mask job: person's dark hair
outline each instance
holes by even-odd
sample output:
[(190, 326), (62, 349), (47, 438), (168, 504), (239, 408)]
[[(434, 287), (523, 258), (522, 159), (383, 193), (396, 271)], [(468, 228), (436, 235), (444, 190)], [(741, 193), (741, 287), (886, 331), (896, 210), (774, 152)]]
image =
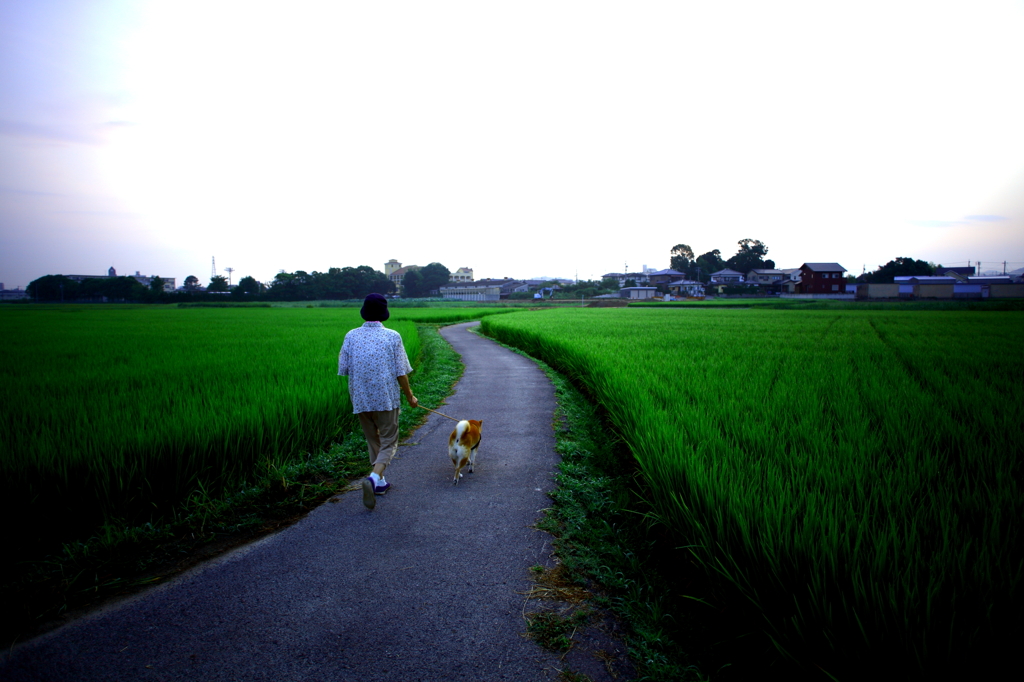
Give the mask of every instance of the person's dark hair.
[(380, 294), (374, 293), (370, 293), (364, 300), (360, 313), (363, 319), (367, 321), (386, 321), (390, 315), (386, 298)]

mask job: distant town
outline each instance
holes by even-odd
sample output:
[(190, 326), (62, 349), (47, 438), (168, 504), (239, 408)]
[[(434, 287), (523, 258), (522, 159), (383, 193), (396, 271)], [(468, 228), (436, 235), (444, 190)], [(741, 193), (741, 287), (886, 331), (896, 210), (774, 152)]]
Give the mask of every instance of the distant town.
[(231, 280), (232, 267), (220, 275), (214, 264), (209, 282), (203, 285), (197, 276), (187, 276), (179, 287), (175, 278), (140, 274), (120, 275), (112, 265), (105, 274), (46, 275), (35, 280), (25, 289), (6, 290), (0, 282), (0, 300), (51, 302), (164, 302), (218, 299), (267, 301), (336, 300), (359, 299), (372, 292), (394, 297), (489, 302), (509, 300), (577, 299), (686, 301), (720, 297), (824, 298), (858, 300), (1024, 298), (1024, 269), (980, 272), (978, 265), (945, 266), (905, 257), (896, 258), (875, 270), (854, 276), (839, 262), (804, 262), (795, 267), (779, 268), (767, 257), (767, 247), (759, 240), (743, 239), (736, 254), (726, 260), (717, 249), (697, 256), (685, 243), (671, 248), (668, 268), (651, 268), (644, 264), (639, 270), (604, 273), (598, 281), (545, 277), (522, 279), (506, 277), (477, 279), (473, 267), (460, 266), (453, 270), (437, 262), (421, 266), (390, 259), (380, 271), (370, 266), (331, 268), (326, 272), (280, 272), (268, 283), (246, 276), (236, 283)]

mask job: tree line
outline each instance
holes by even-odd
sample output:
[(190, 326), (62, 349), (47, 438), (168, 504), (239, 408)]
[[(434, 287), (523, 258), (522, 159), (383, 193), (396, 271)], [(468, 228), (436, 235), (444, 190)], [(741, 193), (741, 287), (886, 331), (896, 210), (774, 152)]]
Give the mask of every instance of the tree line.
[(30, 282), (25, 291), (31, 300), (53, 302), (96, 302), (106, 300), (112, 302), (156, 302), (167, 295), (163, 290), (163, 281), (159, 278), (154, 279), (148, 288), (132, 277), (128, 276), (93, 278), (77, 281), (61, 275), (47, 275)]
[(670, 252), (670, 268), (686, 275), (686, 279), (694, 281), (709, 282), (711, 274), (727, 268), (744, 274), (755, 269), (775, 269), (775, 261), (765, 258), (769, 248), (760, 240), (745, 238), (738, 242), (739, 248), (736, 254), (725, 260), (720, 250), (714, 249), (696, 257), (690, 246), (681, 243), (673, 247)]
[[(183, 301), (224, 300), (226, 294), (229, 299), (247, 301), (360, 300), (370, 293), (395, 294), (396, 287), (385, 274), (369, 266), (362, 265), (355, 267), (331, 268), (326, 272), (312, 271), (279, 272), (270, 283), (262, 283), (250, 276), (243, 277), (232, 289), (224, 276), (214, 275), (205, 290), (193, 274), (185, 278), (182, 289), (172, 293), (163, 291), (163, 280), (157, 276), (147, 288), (131, 276), (91, 278), (79, 282), (60, 275), (46, 275), (31, 282), (26, 290), (30, 300), (45, 302), (100, 302), (169, 303)], [(402, 296), (411, 298), (427, 297), (450, 280), (450, 270), (436, 262), (407, 272), (404, 278)]]

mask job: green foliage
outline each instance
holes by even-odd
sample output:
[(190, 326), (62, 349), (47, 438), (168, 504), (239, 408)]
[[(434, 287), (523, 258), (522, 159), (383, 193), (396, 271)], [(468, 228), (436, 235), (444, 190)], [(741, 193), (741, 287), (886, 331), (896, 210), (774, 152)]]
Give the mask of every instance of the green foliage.
[(450, 270), (440, 263), (432, 262), (419, 270), (422, 277), (421, 288), (421, 296), (430, 296), (432, 291), (438, 290), (449, 282), (450, 276)]
[(391, 313), (391, 320), (396, 321), (407, 320), (419, 323), (436, 324), (451, 324), (479, 319), (487, 316), (515, 312), (516, 308), (474, 308), (470, 307), (462, 308), (405, 308), (389, 306)]
[(587, 610), (581, 609), (566, 615), (560, 614), (553, 611), (541, 611), (528, 614), (527, 631), (528, 635), (541, 646), (549, 651), (560, 652), (567, 651), (571, 646), (571, 633), (578, 628), (586, 625), (592, 615)]
[[(691, 248), (685, 244), (678, 244), (670, 251), (670, 268), (683, 273), (688, 280), (708, 282), (711, 274), (727, 267), (726, 262), (722, 259), (720, 250), (715, 249), (695, 257)], [(752, 243), (755, 240), (743, 240)]]
[[(115, 520), (102, 526), (90, 538), (64, 544), (61, 550), (37, 562), (19, 554), (21, 561), (4, 563), (0, 585), (0, 606), (6, 617), (0, 627), (0, 640), (6, 643), (30, 634), (36, 625), (64, 611), (90, 605), (95, 601), (170, 577), (198, 556), (208, 556), (214, 543), (226, 548), (274, 529), (302, 514), (346, 486), (350, 479), (364, 476), (369, 470), (362, 431), (353, 422), (351, 430), (342, 434), (325, 451), (301, 453), (289, 462), (257, 465), (246, 478), (246, 484), (219, 497), (200, 484), (176, 509), (168, 521), (131, 526)], [(422, 406), (439, 407), (464, 369), (457, 355), (432, 327), (418, 327), (422, 359), (409, 381)], [(404, 438), (422, 419), (425, 411), (405, 409), (400, 414), (400, 433)], [(50, 530), (39, 524), (35, 531), (44, 533)]]
[[(618, 280), (614, 278), (604, 278), (601, 280), (581, 280), (568, 284), (551, 283), (556, 286), (560, 288), (554, 292), (553, 298), (558, 299), (574, 299), (578, 300), (582, 295), (584, 298), (591, 297), (604, 293), (614, 292), (619, 290)], [(531, 291), (530, 296), (534, 294)]]
[(363, 264), (357, 267), (331, 268), (325, 273), (315, 271), (310, 273), (300, 270), (290, 273), (282, 272), (277, 274), (264, 296), (266, 300), (277, 301), (301, 301), (362, 299), (370, 293), (390, 294), (394, 292), (394, 285), (383, 273)]
[(677, 244), (670, 252), (670, 268), (683, 273), (687, 279), (708, 282), (711, 274), (727, 267), (745, 274), (751, 270), (765, 268), (770, 269), (775, 267), (774, 261), (765, 259), (768, 249), (766, 245), (759, 240), (746, 238), (739, 241), (737, 253), (726, 261), (722, 259), (721, 252), (717, 249), (707, 252), (695, 258), (693, 250), (687, 244)]
[[(1019, 474), (1024, 446), (1024, 402), (1013, 397), (1024, 362), (1016, 350), (1024, 319), (1018, 312), (965, 317), (950, 313), (873, 311), (706, 310), (697, 319), (669, 309), (565, 309), (483, 319), (485, 332), (540, 357), (577, 380), (604, 407), (650, 485), (652, 514), (684, 544), (709, 578), (746, 599), (761, 615), (765, 630), (783, 651), (838, 675), (860, 676), (883, 662), (910, 676), (969, 666), (1003, 664), (1020, 630), (1021, 583), (1024, 551), (1019, 525), (1024, 506)], [(758, 344), (728, 342), (754, 336)]]
[(212, 292), (221, 293), (229, 291), (229, 287), (227, 278), (221, 275), (215, 275), (211, 277), (210, 282), (207, 287), (207, 291)]
[(739, 248), (738, 252), (725, 263), (728, 267), (742, 273), (746, 273), (753, 269), (774, 268), (774, 261), (764, 259), (769, 249), (759, 240), (746, 238), (738, 242)]
[(721, 258), (721, 253), (718, 249), (714, 249), (699, 256), (696, 260), (694, 268), (687, 270), (687, 278), (696, 281), (700, 281), (706, 283), (710, 281), (710, 275), (725, 268), (727, 263)]
[(405, 298), (421, 298), (425, 296), (424, 291), (424, 283), (422, 273), (417, 269), (410, 269), (404, 276), (402, 280), (402, 296)]
[[(124, 308), (120, 307), (25, 306), (1, 311), (4, 329), (23, 341), (9, 349), (0, 381), (5, 398), (5, 417), (0, 423), (0, 495), (5, 513), (38, 521), (11, 529), (9, 543), (15, 546), (73, 540), (115, 517), (131, 525), (165, 517), (200, 484), (214, 496), (241, 483), (257, 465), (286, 463), (302, 451), (321, 449), (354, 424), (344, 378), (337, 376), (336, 360), (345, 332), (362, 323), (357, 310)], [(414, 322), (387, 322), (401, 333), (411, 360), (420, 352)]]
[(78, 283), (61, 275), (46, 275), (30, 282), (26, 289), (28, 296), (34, 300), (41, 302), (50, 302), (71, 301), (77, 298)]
[(247, 298), (256, 298), (261, 292), (261, 286), (257, 280), (250, 276), (246, 276), (241, 279), (232, 292), (233, 297), (242, 299)]
[(899, 257), (881, 266), (875, 271), (864, 276), (863, 281), (870, 283), (892, 283), (897, 276), (930, 276), (934, 274), (934, 267), (927, 262), (906, 257)]
[(100, 301), (105, 299), (111, 302), (147, 302), (159, 297), (161, 292), (148, 289), (132, 277), (100, 277), (87, 279), (81, 282), (77, 282), (61, 275), (47, 275), (31, 282), (26, 289), (29, 296), (39, 302), (51, 302)]
[(687, 244), (678, 244), (670, 250), (670, 263), (669, 268), (681, 272), (685, 272), (688, 270), (695, 259), (693, 250)]
[[(651, 510), (631, 491), (636, 488), (636, 467), (621, 441), (610, 435), (596, 407), (563, 376), (538, 361), (554, 386), (558, 403), (556, 414), (556, 447), (561, 457), (552, 504), (539, 526), (555, 535), (559, 560), (580, 583), (596, 585), (604, 596), (599, 602), (613, 611), (629, 627), (628, 645), (640, 679), (674, 681), (701, 678), (690, 660), (700, 644), (700, 635), (686, 617), (672, 618), (663, 606), (677, 588), (660, 575), (664, 567), (670, 575), (678, 575), (678, 567), (671, 561), (660, 567), (646, 532), (645, 515)], [(539, 576), (546, 570), (539, 565), (530, 569)], [(684, 652), (679, 642), (684, 640), (691, 654)], [(716, 641), (722, 639), (722, 631), (713, 632)]]

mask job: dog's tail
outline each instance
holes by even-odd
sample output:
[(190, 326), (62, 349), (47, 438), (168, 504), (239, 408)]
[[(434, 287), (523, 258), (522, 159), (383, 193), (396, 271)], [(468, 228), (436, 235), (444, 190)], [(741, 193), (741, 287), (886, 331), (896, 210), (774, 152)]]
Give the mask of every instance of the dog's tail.
[(455, 431), (455, 443), (461, 443), (463, 436), (469, 428), (470, 425), (468, 420), (462, 420), (458, 422)]

